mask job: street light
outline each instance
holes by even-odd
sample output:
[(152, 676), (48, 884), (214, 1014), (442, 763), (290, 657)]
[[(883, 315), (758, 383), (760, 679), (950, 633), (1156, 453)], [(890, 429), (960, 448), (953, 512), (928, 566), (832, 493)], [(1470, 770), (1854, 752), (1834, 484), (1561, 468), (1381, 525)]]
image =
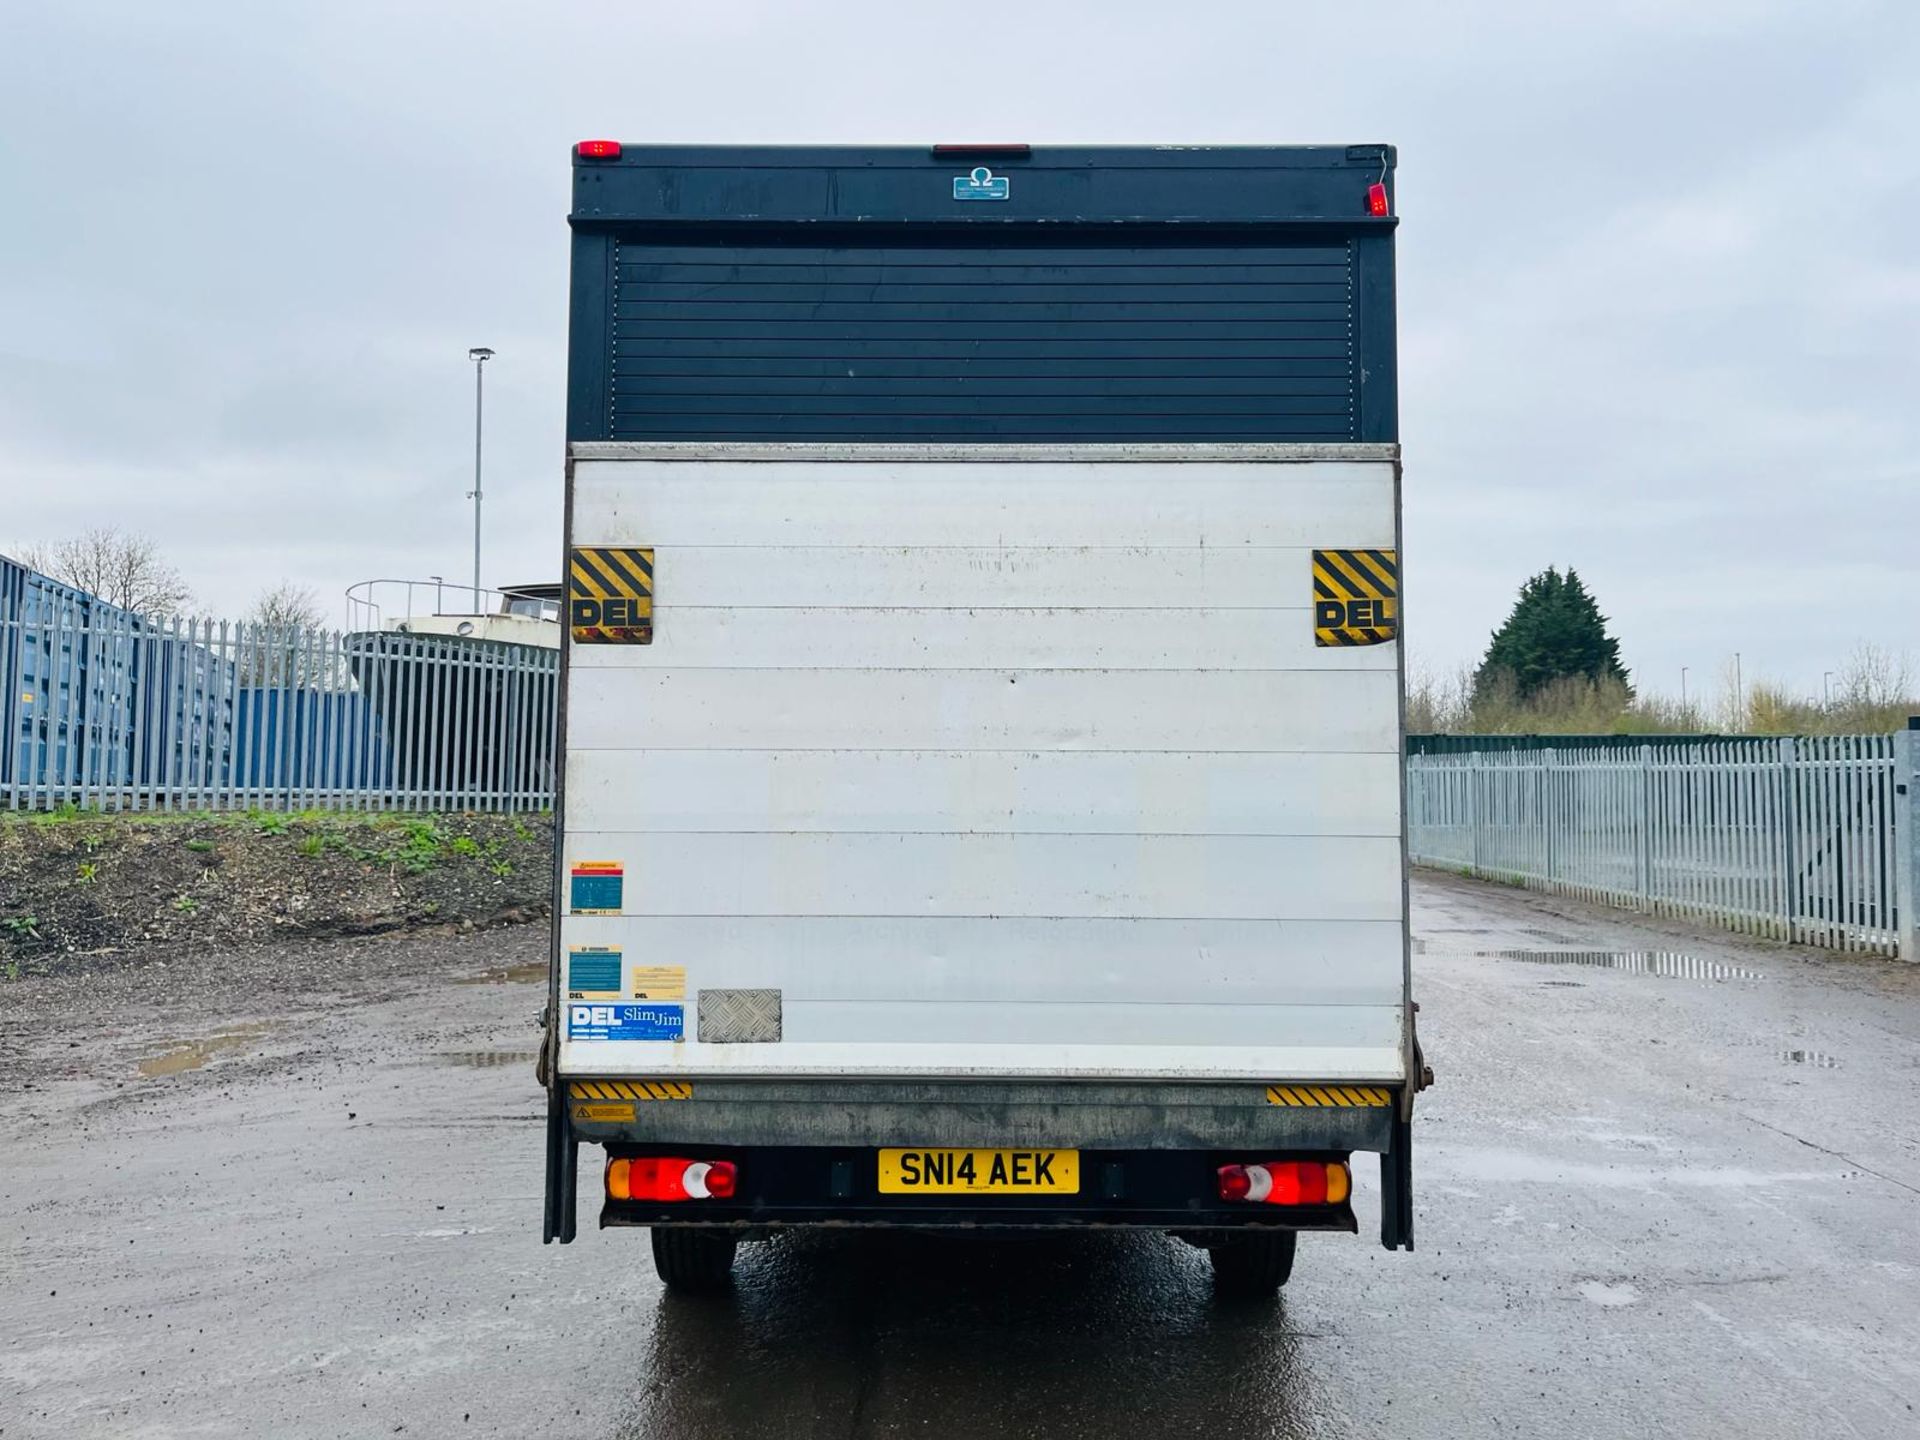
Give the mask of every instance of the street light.
[(473, 613), (480, 614), (481, 572), (483, 371), (484, 363), (496, 353), (488, 347), (473, 347), (468, 350), (468, 358), (476, 366), (476, 385), (474, 487), (469, 495), (474, 504)]

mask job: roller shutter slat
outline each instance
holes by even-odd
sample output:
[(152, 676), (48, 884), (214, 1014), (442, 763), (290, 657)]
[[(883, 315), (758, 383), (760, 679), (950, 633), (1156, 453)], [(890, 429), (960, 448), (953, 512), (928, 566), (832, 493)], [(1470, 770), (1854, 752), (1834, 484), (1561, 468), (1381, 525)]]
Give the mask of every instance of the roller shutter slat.
[(929, 246), (801, 247), (768, 244), (615, 244), (609, 435), (616, 439), (729, 439), (1346, 440), (1357, 437), (1351, 247), (1346, 244), (1188, 245)]

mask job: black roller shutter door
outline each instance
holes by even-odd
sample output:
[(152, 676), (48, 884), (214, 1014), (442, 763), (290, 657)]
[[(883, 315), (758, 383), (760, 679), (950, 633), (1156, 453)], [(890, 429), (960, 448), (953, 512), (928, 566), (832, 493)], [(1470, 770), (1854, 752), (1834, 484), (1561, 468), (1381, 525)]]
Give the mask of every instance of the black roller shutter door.
[(616, 242), (613, 249), (609, 438), (620, 440), (1347, 441), (1358, 437), (1352, 242), (1317, 239), (1274, 243), (963, 245), (951, 241), (846, 245)]

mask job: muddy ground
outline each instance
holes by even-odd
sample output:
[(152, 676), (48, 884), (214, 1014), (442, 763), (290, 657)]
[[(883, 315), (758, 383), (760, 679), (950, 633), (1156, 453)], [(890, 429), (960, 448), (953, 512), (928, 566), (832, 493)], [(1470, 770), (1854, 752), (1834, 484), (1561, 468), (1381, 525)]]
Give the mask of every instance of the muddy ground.
[(1159, 1233), (1015, 1237), (819, 1233), (746, 1246), (730, 1293), (689, 1299), (661, 1293), (639, 1232), (596, 1230), (600, 1152), (583, 1149), (579, 1242), (541, 1246), (542, 1094), (531, 1075), (547, 939), (540, 926), (192, 949), (165, 963), (0, 984), (0, 1281), (0, 1437), (477, 1436), (681, 1440), (1243, 1436), (1338, 1440), (1508, 1435), (1911, 1439), (1920, 1418), (1920, 966), (1831, 957), (1424, 874), (1413, 887), (1422, 1036), (1440, 1077), (1415, 1116), (1416, 1252), (1381, 1252), (1374, 1167), (1356, 1168), (1361, 1235), (1310, 1235), (1280, 1299), (1244, 1305), (1216, 1299), (1200, 1254)]
[(473, 928), (545, 916), (551, 900), (552, 828), (547, 816), (249, 814), (106, 816), (76, 814), (0, 817), (0, 979), (152, 962), (187, 949), (383, 933), (421, 927)]

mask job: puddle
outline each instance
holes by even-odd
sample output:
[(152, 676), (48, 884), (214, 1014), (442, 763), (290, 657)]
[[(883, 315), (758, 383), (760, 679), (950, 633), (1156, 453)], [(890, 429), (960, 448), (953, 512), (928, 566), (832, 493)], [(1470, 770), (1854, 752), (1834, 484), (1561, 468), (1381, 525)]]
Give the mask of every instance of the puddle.
[(536, 1058), (537, 1051), (532, 1050), (479, 1050), (481, 1051), (439, 1052), (432, 1056), (438, 1063), (466, 1068), (484, 1069), (505, 1067), (524, 1064), (530, 1066)]
[(166, 1051), (138, 1062), (138, 1073), (149, 1078), (162, 1078), (201, 1068), (221, 1054), (240, 1048), (270, 1032), (273, 1027), (266, 1023), (251, 1023), (222, 1030), (204, 1038), (176, 1043)]
[(1614, 1283), (1592, 1280), (1579, 1285), (1580, 1296), (1589, 1303), (1605, 1308), (1620, 1308), (1630, 1306), (1638, 1302), (1641, 1297), (1635, 1286), (1625, 1282)]
[(1783, 1050), (1779, 1053), (1782, 1063), (1805, 1065), (1824, 1069), (1835, 1069), (1841, 1066), (1840, 1058), (1828, 1052), (1796, 1048)]
[(1545, 964), (1588, 966), (1659, 977), (1719, 982), (1730, 981), (1759, 981), (1767, 978), (1763, 973), (1699, 957), (1672, 952), (1504, 949), (1476, 952), (1482, 957)]
[(1766, 1172), (1739, 1167), (1713, 1167), (1563, 1160), (1531, 1152), (1471, 1149), (1434, 1154), (1440, 1148), (1430, 1140), (1428, 1152), (1460, 1178), (1494, 1184), (1537, 1183), (1557, 1186), (1567, 1190), (1630, 1189), (1669, 1194), (1680, 1188), (1718, 1189), (1769, 1188), (1786, 1184), (1825, 1183), (1846, 1180), (1861, 1172), (1847, 1169)]
[(490, 968), (475, 975), (456, 979), (451, 983), (464, 986), (518, 983), (528, 983), (546, 980), (549, 974), (549, 967), (546, 961), (536, 963)]

